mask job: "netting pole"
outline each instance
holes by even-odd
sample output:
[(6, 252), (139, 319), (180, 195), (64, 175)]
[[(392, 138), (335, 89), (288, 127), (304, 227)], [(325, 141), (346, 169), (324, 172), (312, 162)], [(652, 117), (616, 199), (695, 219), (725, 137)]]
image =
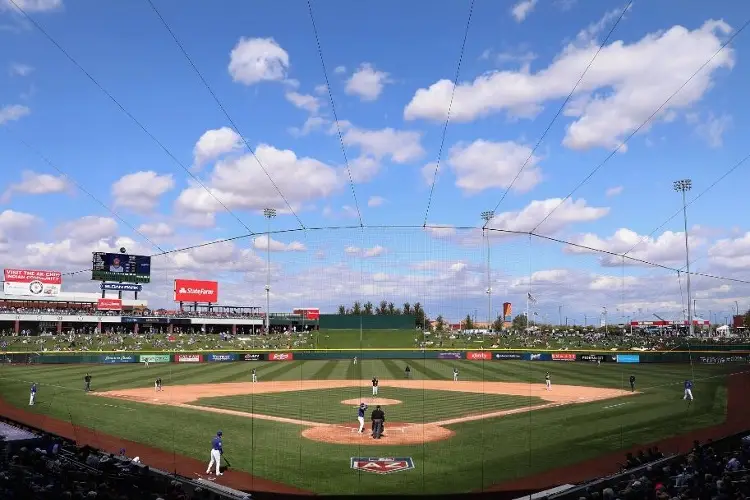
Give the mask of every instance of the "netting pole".
[[(529, 305), (531, 297), (532, 279), (532, 234), (529, 232), (528, 264), (528, 285), (526, 301), (526, 331), (529, 332), (530, 324), (529, 309)], [(528, 412), (528, 455), (527, 472), (531, 470), (532, 466), (532, 424), (533, 426), (532, 416), (533, 412)], [(528, 382), (529, 388), (529, 398), (533, 396), (531, 379), (533, 375), (531, 367), (532, 367), (533, 363), (528, 363), (529, 369), (529, 378)]]

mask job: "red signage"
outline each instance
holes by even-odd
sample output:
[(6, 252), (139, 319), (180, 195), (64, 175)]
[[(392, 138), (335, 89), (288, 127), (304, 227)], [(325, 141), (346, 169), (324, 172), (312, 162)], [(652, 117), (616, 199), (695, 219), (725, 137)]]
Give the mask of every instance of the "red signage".
[(475, 360), (477, 361), (482, 360), (492, 360), (492, 353), (489, 351), (470, 351), (466, 353), (466, 360)]
[(175, 362), (182, 363), (199, 363), (203, 361), (203, 354), (175, 354)]
[(218, 302), (218, 282), (213, 281), (176, 279), (174, 283), (174, 302), (191, 302), (214, 303)]
[(99, 298), (97, 302), (97, 309), (101, 311), (122, 311), (122, 300), (120, 299)]
[(293, 310), (293, 314), (301, 315), (303, 319), (310, 320), (320, 320), (320, 308), (296, 308)]
[(270, 361), (292, 361), (293, 359), (293, 353), (270, 353), (268, 359)]
[(575, 361), (576, 359), (576, 354), (572, 353), (552, 353), (551, 357), (553, 361)]
[(15, 269), (4, 269), (4, 277), (3, 290), (6, 295), (37, 296), (58, 296), (61, 290), (62, 280), (62, 273), (55, 271), (46, 271)]

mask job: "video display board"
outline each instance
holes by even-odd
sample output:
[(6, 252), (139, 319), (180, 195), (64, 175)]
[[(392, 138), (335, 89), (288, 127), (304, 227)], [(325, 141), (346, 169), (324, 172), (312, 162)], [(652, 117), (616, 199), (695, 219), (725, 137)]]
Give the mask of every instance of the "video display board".
[(92, 280), (131, 283), (150, 283), (151, 267), (151, 257), (118, 253), (94, 252), (92, 262)]

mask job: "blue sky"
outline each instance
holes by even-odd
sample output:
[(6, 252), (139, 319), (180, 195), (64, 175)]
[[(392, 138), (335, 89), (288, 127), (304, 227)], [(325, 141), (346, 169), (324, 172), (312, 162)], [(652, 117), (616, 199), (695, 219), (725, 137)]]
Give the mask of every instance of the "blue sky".
[[(423, 224), (470, 2), (311, 2), (339, 127), (335, 122), (306, 2), (182, 2), (159, 0), (153, 2), (238, 127), (234, 129), (147, 2), (110, 3), (67, 0), (13, 0), (166, 148), (168, 154), (7, 0), (0, 2), (0, 75), (0, 192), (0, 249), (5, 266), (52, 267), (67, 271), (85, 268), (91, 251), (126, 246), (145, 253), (169, 249), (266, 229), (260, 209), (269, 205), (283, 211), (273, 222), (273, 230), (309, 227), (359, 225), (357, 208), (366, 226)], [(661, 113), (564, 203), (562, 199), (699, 68), (746, 19), (747, 11), (740, 2), (634, 2), (516, 183), (511, 182), (627, 3), (586, 0), (528, 0), (515, 3), (476, 0), (427, 222), (439, 226), (481, 226), (480, 212), (497, 207), (493, 228), (528, 231), (553, 211), (536, 232), (621, 254), (643, 239), (632, 256), (679, 269), (685, 264), (681, 216), (644, 239), (680, 207), (671, 181), (689, 176), (696, 196), (748, 153), (742, 132), (746, 128), (747, 34), (743, 32), (662, 109)], [(486, 303), (486, 256), (480, 232), (445, 228), (314, 232), (273, 235), (275, 302), (282, 309), (304, 302), (326, 309), (350, 300), (424, 300), (431, 314), (462, 315)], [(680, 315), (686, 301), (673, 272), (651, 266), (616, 266), (592, 252), (535, 240), (532, 244), (531, 288), (542, 311), (556, 311), (561, 303), (576, 317), (593, 314), (605, 304), (632, 312), (647, 309)], [(743, 165), (690, 208), (691, 244), (697, 271), (741, 279), (750, 278), (747, 198), (732, 193), (749, 175)], [(264, 284), (265, 240), (246, 240), (163, 259), (164, 281), (151, 287), (149, 301), (168, 304), (172, 277), (214, 278), (226, 284), (226, 302), (259, 303)], [(523, 309), (529, 285), (529, 239), (492, 235), (491, 281), (496, 303), (509, 300)], [(728, 311), (737, 299), (750, 307), (747, 284), (696, 278), (694, 292), (705, 310)], [(292, 215), (238, 134), (245, 138), (297, 215)], [(75, 275), (66, 290), (89, 290), (93, 286)], [(598, 287), (603, 276), (618, 279), (611, 287)], [(339, 128), (346, 147), (347, 168), (337, 134)], [(75, 187), (90, 191), (109, 211)], [(47, 157), (66, 177), (42, 160)]]

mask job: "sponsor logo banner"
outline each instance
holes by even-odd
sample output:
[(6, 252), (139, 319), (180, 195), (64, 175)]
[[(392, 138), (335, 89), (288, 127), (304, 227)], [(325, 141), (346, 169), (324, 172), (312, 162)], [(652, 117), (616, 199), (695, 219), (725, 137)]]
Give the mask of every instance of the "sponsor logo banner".
[(382, 458), (373, 457), (373, 458), (352, 457), (350, 463), (351, 469), (378, 474), (389, 474), (414, 469), (414, 460), (410, 457)]
[(138, 362), (138, 356), (134, 355), (106, 355), (101, 357), (101, 362), (109, 364), (114, 363), (134, 363)]
[(617, 355), (616, 356), (616, 362), (619, 363), (640, 363), (640, 355), (628, 354), (619, 354)]
[(206, 360), (209, 362), (226, 362), (237, 361), (237, 355), (233, 353), (213, 353), (206, 356)]
[(547, 353), (527, 353), (523, 355), (523, 359), (529, 361), (551, 361), (552, 359), (551, 355)]
[(462, 359), (462, 356), (460, 352), (440, 352), (437, 356), (438, 359), (450, 359), (457, 360)]
[(466, 353), (466, 360), (473, 360), (477, 361), (482, 360), (492, 360), (492, 353), (488, 351), (470, 351)]
[(139, 284), (123, 283), (100, 283), (100, 289), (106, 291), (119, 291), (140, 292), (143, 290), (143, 286)]
[(99, 298), (97, 302), (97, 309), (101, 311), (122, 311), (122, 300), (120, 299)]
[(175, 354), (175, 362), (182, 363), (199, 363), (203, 361), (203, 354)]
[(268, 358), (269, 361), (292, 361), (293, 359), (293, 353), (269, 353)]
[(578, 361), (587, 362), (606, 362), (610, 359), (607, 355), (595, 354), (580, 354), (576, 357)]
[(523, 359), (523, 358), (522, 354), (516, 353), (495, 353), (493, 357), (496, 360), (519, 360)]
[(738, 363), (750, 363), (750, 356), (740, 355), (717, 355), (713, 356), (701, 356), (697, 358), (699, 363), (706, 364), (715, 364)]
[(35, 296), (57, 296), (60, 294), (62, 285), (62, 273), (54, 271), (43, 271), (19, 269), (4, 269), (4, 277), (3, 290), (6, 295)]
[(246, 353), (241, 355), (240, 359), (244, 361), (262, 361), (265, 359), (263, 353)]
[(170, 355), (140, 355), (138, 360), (142, 363), (146, 362), (151, 363), (170, 363), (171, 359)]
[(576, 354), (572, 353), (552, 353), (551, 358), (554, 361), (575, 361), (576, 359)]
[(191, 302), (214, 303), (218, 302), (218, 282), (214, 281), (194, 280), (176, 279), (174, 285), (174, 302)]

